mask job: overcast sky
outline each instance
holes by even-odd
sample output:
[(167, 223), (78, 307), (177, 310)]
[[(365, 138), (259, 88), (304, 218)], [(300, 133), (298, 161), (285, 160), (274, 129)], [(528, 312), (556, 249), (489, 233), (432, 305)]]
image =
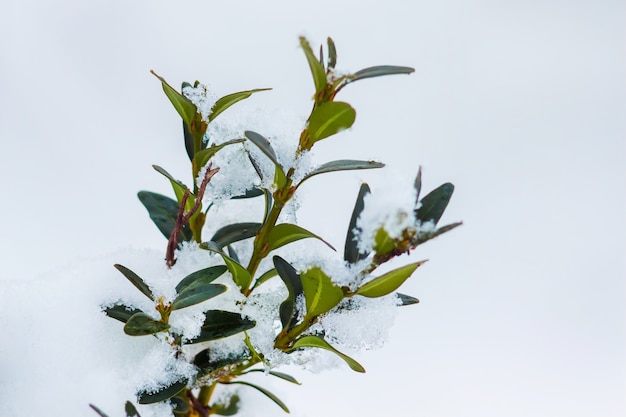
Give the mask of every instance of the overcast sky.
[(304, 386), (280, 388), (296, 416), (538, 416), (623, 416), (626, 411), (626, 135), (626, 5), (620, 1), (536, 0), (512, 1), (467, 0), (409, 1), (252, 1), (24, 0), (3, 4), (0, 13), (0, 180), (4, 196), (0, 208), (0, 297), (16, 280), (39, 280), (79, 262), (127, 247), (161, 248), (163, 241), (134, 195), (141, 188), (169, 194), (168, 185), (149, 166), (156, 163), (181, 176), (188, 175), (178, 119), (149, 70), (153, 69), (173, 84), (199, 79), (221, 95), (252, 88), (271, 87), (275, 90), (253, 97), (255, 105), (286, 109), (306, 117), (313, 86), (297, 37), (305, 34), (315, 46), (332, 36), (338, 48), (338, 67), (349, 72), (380, 63), (415, 67), (414, 75), (367, 80), (346, 88), (343, 98), (358, 110), (355, 127), (332, 143), (319, 145), (318, 159), (373, 158), (388, 163), (388, 174), (339, 173), (307, 186), (303, 212), (300, 220), (340, 248), (359, 181), (366, 180), (375, 188), (400, 178), (412, 178), (421, 164), (426, 190), (450, 180), (457, 188), (444, 221), (464, 220), (464, 226), (422, 247), (412, 257), (431, 259), (402, 289), (423, 302), (402, 310), (385, 348), (358, 356), (369, 372), (358, 376), (346, 368), (328, 373), (299, 375)]

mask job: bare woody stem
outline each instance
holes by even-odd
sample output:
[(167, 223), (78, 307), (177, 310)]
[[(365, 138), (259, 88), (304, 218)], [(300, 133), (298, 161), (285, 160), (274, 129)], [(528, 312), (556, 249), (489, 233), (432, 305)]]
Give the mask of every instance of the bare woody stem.
[(166, 251), (166, 265), (170, 268), (176, 263), (175, 255), (175, 250), (178, 245), (178, 236), (181, 229), (200, 208), (202, 204), (203, 196), (207, 186), (211, 179), (219, 170), (219, 167), (211, 170), (211, 163), (209, 163), (203, 180), (198, 190), (194, 205), (188, 212), (184, 210), (191, 191), (187, 187), (185, 190), (180, 202), (176, 223), (168, 240), (168, 243)]

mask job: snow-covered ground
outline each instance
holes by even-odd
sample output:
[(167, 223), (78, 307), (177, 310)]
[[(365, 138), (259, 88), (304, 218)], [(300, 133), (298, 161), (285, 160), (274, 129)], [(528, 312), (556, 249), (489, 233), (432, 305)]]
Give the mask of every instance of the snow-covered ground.
[[(0, 179), (4, 193), (0, 224), (0, 324), (5, 340), (0, 345), (0, 416), (66, 415), (72, 417), (96, 415), (86, 405), (94, 402), (112, 417), (122, 415), (123, 401), (132, 398), (141, 365), (152, 341), (123, 336), (119, 323), (101, 316), (98, 305), (126, 291), (128, 284), (111, 265), (162, 259), (165, 243), (135, 195), (141, 189), (170, 194), (169, 185), (150, 166), (158, 163), (180, 179), (189, 175), (177, 117), (149, 70), (153, 69), (173, 84), (197, 79), (213, 88), (218, 96), (251, 88), (274, 87), (249, 99), (240, 111), (251, 110), (268, 125), (293, 129), (294, 119), (308, 115), (313, 86), (297, 37), (305, 34), (315, 46), (331, 35), (338, 47), (338, 67), (349, 72), (380, 63), (413, 66), (415, 74), (366, 80), (346, 88), (341, 95), (358, 110), (354, 129), (316, 145), (314, 158), (320, 162), (338, 158), (375, 159), (388, 163), (384, 170), (329, 174), (311, 179), (301, 190), (299, 223), (340, 248), (360, 181), (368, 181), (374, 193), (384, 194), (389, 184), (409, 184), (421, 164), (426, 191), (450, 180), (457, 188), (443, 221), (464, 220), (464, 226), (419, 248), (407, 260), (431, 259), (401, 289), (422, 303), (400, 309), (383, 347), (353, 355), (368, 369), (365, 375), (352, 372), (339, 361), (336, 369), (314, 374), (287, 367), (304, 385), (294, 386), (259, 375), (256, 380), (282, 398), (296, 416), (537, 416), (622, 416), (626, 410), (626, 364), (625, 163), (626, 59), (623, 54), (626, 14), (624, 2), (509, 1), (359, 1), (169, 2), (108, 0), (48, 2), (29, 0), (0, 6)], [(261, 394), (243, 390), (243, 416), (276, 416), (282, 412)]]

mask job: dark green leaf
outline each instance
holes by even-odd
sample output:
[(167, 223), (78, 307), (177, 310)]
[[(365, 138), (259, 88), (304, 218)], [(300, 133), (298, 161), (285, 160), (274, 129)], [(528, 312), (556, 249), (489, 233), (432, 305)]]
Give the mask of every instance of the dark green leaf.
[(366, 252), (363, 253), (358, 250), (357, 232), (361, 231), (357, 227), (357, 221), (364, 208), (364, 199), (366, 195), (370, 193), (370, 189), (367, 183), (363, 183), (360, 188), (351, 217), (346, 238), (344, 250), (344, 260), (349, 263), (355, 263), (367, 257), (370, 254)]
[(221, 404), (211, 404), (211, 409), (213, 413), (220, 415), (226, 416), (230, 416), (235, 415), (238, 411), (239, 407), (238, 406), (240, 399), (238, 395), (232, 394), (227, 405)]
[[(185, 191), (188, 187), (180, 181), (175, 179), (171, 174), (161, 167), (157, 165), (151, 166), (158, 172), (164, 176), (169, 179), (179, 203), (181, 202)], [(190, 210), (193, 206), (195, 202), (195, 197), (193, 194), (189, 194), (185, 207), (185, 210)]]
[(126, 417), (140, 417), (140, 416), (133, 404), (129, 401), (128, 400), (125, 404), (125, 407)]
[(293, 345), (291, 350), (306, 347), (315, 347), (325, 349), (330, 351), (336, 354), (344, 360), (349, 366), (352, 370), (359, 372), (365, 372), (365, 369), (358, 362), (346, 355), (340, 352), (332, 346), (322, 338), (317, 336), (312, 335), (308, 335), (301, 338), (296, 341)]
[(176, 287), (177, 294), (183, 293), (182, 292), (201, 285), (205, 285), (210, 283), (216, 279), (224, 273), (228, 269), (222, 265), (218, 265), (199, 270), (192, 273), (183, 278)]
[(274, 226), (270, 231), (268, 241), (269, 247), (269, 251), (271, 251), (298, 240), (309, 238), (315, 238), (320, 240), (330, 247), (331, 249), (335, 250), (331, 245), (320, 237), (301, 227), (293, 224), (285, 223)]
[(130, 317), (127, 321), (124, 327), (124, 332), (129, 335), (134, 336), (152, 335), (166, 330), (170, 328), (169, 324), (156, 320), (143, 312), (139, 312)]
[(285, 404), (277, 397), (269, 391), (261, 387), (251, 383), (243, 381), (232, 381), (224, 384), (239, 384), (248, 386), (253, 388), (259, 391), (276, 403), (280, 407), (287, 413), (289, 413), (289, 410)]
[(268, 139), (257, 133), (253, 131), (245, 131), (244, 134), (247, 139), (248, 139), (258, 147), (275, 165), (280, 167), (277, 157)]
[(234, 260), (236, 262), (241, 264), (239, 257), (237, 254), (237, 253), (234, 248), (230, 245), (228, 245), (227, 248), (227, 252), (230, 258)]
[(360, 287), (356, 292), (356, 294), (370, 298), (374, 298), (386, 295), (394, 291), (402, 285), (406, 279), (408, 279), (417, 268), (422, 265), (426, 261), (422, 261), (410, 264), (409, 264), (386, 273), (380, 277), (376, 278)]
[(194, 155), (194, 151), (195, 141), (194, 137), (185, 121), (182, 121), (185, 146), (186, 151), (188, 155), (190, 161), (193, 161)]
[(150, 289), (146, 283), (139, 276), (129, 269), (119, 264), (115, 264), (114, 267), (120, 271), (136, 288), (150, 299), (154, 301), (155, 299)]
[(381, 168), (385, 166), (385, 164), (379, 162), (373, 161), (349, 160), (336, 160), (323, 164), (317, 168), (306, 175), (302, 180), (300, 184), (306, 180), (316, 175), (331, 172), (347, 170), (372, 169), (377, 168)]
[(170, 398), (170, 403), (172, 407), (172, 410), (175, 416), (187, 417), (189, 414), (189, 403), (183, 398), (181, 393), (181, 396), (175, 396)]
[(450, 200), (454, 190), (454, 185), (450, 183), (446, 183), (427, 194), (420, 202), (420, 208), (415, 211), (416, 217), (420, 222), (425, 223), (431, 221), (436, 225), (443, 214)]
[(161, 77), (153, 71), (151, 71), (162, 83), (162, 87), (165, 93), (185, 123), (190, 126), (197, 112), (196, 106), (187, 98), (173, 88)]
[(242, 350), (235, 354), (231, 353), (224, 357), (218, 354), (216, 358), (211, 357), (211, 349), (205, 349), (200, 352), (194, 357), (193, 364), (199, 368), (200, 370), (198, 377), (203, 377), (230, 365), (236, 365), (249, 359), (250, 355), (248, 351)]
[(260, 276), (256, 281), (254, 285), (255, 288), (261, 285), (265, 282), (278, 274), (275, 268), (274, 268), (267, 271)]
[(463, 224), (462, 222), (455, 222), (457, 223), (450, 224), (442, 227), (432, 232), (420, 232), (412, 242), (413, 245), (416, 246), (421, 244), (436, 237), (453, 229)]
[(249, 97), (254, 93), (262, 91), (267, 91), (272, 89), (270, 88), (265, 88), (261, 89), (256, 89), (233, 93), (218, 99), (211, 109), (211, 112), (208, 118), (209, 122), (213, 121), (216, 117), (228, 108), (236, 103)]
[(235, 242), (254, 237), (260, 228), (262, 223), (246, 222), (248, 223), (236, 223), (225, 226), (216, 231), (211, 240), (215, 242), (220, 248), (222, 248)]
[[(151, 219), (166, 238), (169, 238), (176, 224), (179, 206), (178, 202), (168, 197), (155, 193), (147, 191), (139, 191), (138, 197), (149, 213)], [(188, 241), (192, 239), (192, 234), (188, 223), (185, 223), (184, 227), (180, 230), (178, 235), (179, 241)]]
[(333, 69), (334, 69), (336, 65), (337, 57), (335, 45), (333, 41), (329, 36), (327, 40), (328, 48), (328, 56), (329, 54), (328, 63), (328, 68), (332, 70)]
[(360, 70), (348, 77), (349, 82), (353, 82), (362, 79), (381, 76), (387, 75), (400, 74), (409, 74), (415, 71), (413, 68), (400, 66), (373, 66), (375, 67), (370, 67)]
[(93, 404), (89, 404), (89, 407), (93, 409), (99, 416), (104, 417), (108, 417), (108, 415), (106, 414)]
[(194, 166), (196, 170), (195, 175), (197, 175), (201, 168), (205, 166), (208, 162), (210, 158), (214, 156), (220, 150), (229, 145), (240, 143), (244, 142), (244, 139), (235, 139), (223, 143), (219, 145), (214, 145), (199, 151), (195, 154), (194, 161)]
[(356, 112), (348, 103), (342, 102), (325, 102), (314, 109), (310, 117), (307, 129), (309, 133), (312, 143), (328, 137), (351, 127), (355, 120), (356, 116)]
[(252, 320), (243, 317), (239, 314), (226, 311), (216, 310), (210, 310), (205, 313), (205, 319), (201, 327), (200, 334), (188, 342), (189, 344), (204, 342), (218, 339), (230, 336), (243, 331), (253, 328), (256, 323)]
[(121, 322), (126, 323), (130, 317), (137, 313), (141, 313), (143, 311), (127, 305), (121, 303), (117, 303), (109, 307), (103, 309), (106, 315)]
[(257, 188), (252, 188), (248, 190), (242, 195), (231, 197), (231, 199), (243, 199), (252, 198), (260, 196), (264, 194), (264, 190)]
[(421, 191), (422, 180), (421, 179), (422, 176), (421, 165), (418, 170), (418, 172), (414, 182), (414, 187), (416, 191), (416, 205), (418, 203)]
[[(296, 380), (293, 376), (283, 373), (275, 371), (269, 371), (268, 373), (271, 375), (292, 383), (297, 385), (301, 385), (301, 383)], [(267, 372), (263, 369), (254, 369), (246, 371), (242, 374), (245, 374), (255, 372)]]
[(296, 308), (296, 302), (297, 297), (303, 294), (302, 282), (296, 271), (289, 263), (279, 256), (273, 256), (273, 262), (278, 274), (283, 281), (289, 292), (287, 299), (280, 304), (279, 313), (283, 329), (288, 329), (296, 325), (295, 320), (299, 316), (299, 312)]
[(331, 279), (318, 267), (314, 267), (304, 272), (300, 276), (306, 303), (307, 310), (305, 320), (321, 315), (329, 311), (333, 308), (345, 297), (342, 289), (331, 281)]
[(316, 94), (324, 90), (327, 84), (326, 77), (326, 73), (324, 68), (313, 52), (308, 41), (304, 37), (300, 37), (300, 44), (304, 52), (312, 74), (315, 86)]
[(171, 310), (181, 309), (205, 301), (218, 295), (226, 291), (227, 287), (221, 284), (209, 284), (205, 285), (196, 286), (187, 289), (178, 295), (171, 305)]
[(143, 391), (138, 393), (138, 404), (151, 404), (167, 400), (174, 396), (186, 388), (187, 382), (186, 380), (182, 380), (169, 385), (164, 387), (155, 392), (147, 393), (149, 392)]
[(398, 298), (400, 302), (400, 306), (404, 306), (411, 305), (419, 303), (418, 299), (408, 295), (399, 293), (395, 293), (396, 297)]

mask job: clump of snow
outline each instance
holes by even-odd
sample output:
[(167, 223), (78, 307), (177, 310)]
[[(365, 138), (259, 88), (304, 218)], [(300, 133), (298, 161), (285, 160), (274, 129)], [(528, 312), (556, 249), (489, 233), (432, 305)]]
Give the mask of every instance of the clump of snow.
[(182, 89), (183, 95), (189, 99), (197, 108), (202, 115), (203, 120), (207, 122), (209, 117), (212, 112), (212, 108), (218, 99), (216, 94), (210, 89), (210, 87), (204, 84), (198, 83), (198, 86), (187, 86)]

